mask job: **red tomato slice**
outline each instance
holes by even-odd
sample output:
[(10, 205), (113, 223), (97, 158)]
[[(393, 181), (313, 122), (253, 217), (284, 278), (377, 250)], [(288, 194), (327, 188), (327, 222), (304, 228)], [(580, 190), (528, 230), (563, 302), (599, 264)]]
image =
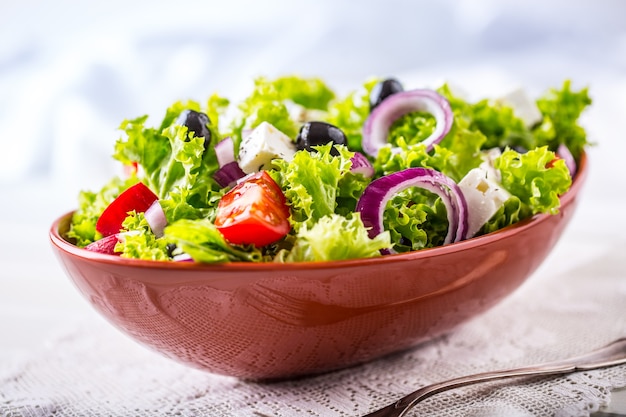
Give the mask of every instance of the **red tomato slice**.
[(96, 230), (104, 236), (109, 236), (120, 232), (123, 222), (130, 211), (144, 212), (159, 198), (147, 186), (139, 182), (121, 193), (104, 211), (96, 223)]
[(278, 185), (264, 170), (248, 177), (234, 187), (222, 197), (218, 205), (215, 225), (228, 242), (235, 244), (250, 244), (260, 247), (277, 241), (287, 235), (290, 229), (289, 218), (290, 213), (286, 203), (285, 197)]
[(557, 155), (555, 155), (555, 157), (545, 165), (545, 167), (546, 169), (553, 168), (555, 163), (559, 160), (562, 159)]

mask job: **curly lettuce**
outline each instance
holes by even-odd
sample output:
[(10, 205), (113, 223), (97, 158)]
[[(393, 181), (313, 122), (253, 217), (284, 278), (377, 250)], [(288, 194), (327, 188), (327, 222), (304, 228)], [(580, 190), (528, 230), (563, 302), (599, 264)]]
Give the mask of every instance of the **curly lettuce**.
[(371, 92), (374, 87), (380, 80), (379, 78), (371, 78), (364, 83), (360, 88), (349, 93), (343, 98), (338, 100), (332, 101), (329, 105), (326, 121), (340, 128), (346, 136), (348, 141), (348, 147), (354, 151), (362, 151), (362, 131), (363, 125), (370, 112), (370, 106), (369, 99)]
[(571, 187), (572, 179), (564, 161), (556, 158), (555, 153), (549, 150), (547, 145), (524, 153), (520, 153), (510, 149), (504, 151), (500, 157), (495, 160), (495, 167), (501, 171), (501, 182), (505, 189), (515, 196), (531, 210), (532, 214), (543, 213), (557, 214), (561, 203), (559, 197)]
[(566, 145), (577, 161), (588, 143), (586, 131), (579, 123), (579, 119), (583, 110), (593, 103), (589, 95), (588, 89), (584, 88), (579, 91), (572, 91), (571, 80), (566, 80), (560, 89), (551, 89), (537, 100), (537, 105), (543, 116), (542, 122), (532, 130), (538, 146), (547, 146), (553, 151), (557, 149), (560, 144)]
[(129, 215), (124, 221), (122, 226), (125, 231), (123, 239), (117, 243), (114, 250), (123, 257), (150, 260), (156, 260), (160, 261), (171, 260), (170, 251), (168, 247), (169, 241), (163, 238), (158, 238), (152, 231), (143, 213), (137, 213), (133, 211)]
[(359, 197), (370, 180), (360, 175), (356, 175), (350, 172), (352, 152), (348, 151), (345, 146), (334, 146), (340, 155), (336, 156), (331, 154), (332, 145), (315, 146), (315, 152), (300, 151), (296, 153), (292, 161), (274, 160), (274, 168), (270, 173), (276, 182), (281, 186), (291, 210), (290, 222), (296, 231), (304, 226), (310, 227), (323, 217), (336, 213), (344, 215), (353, 212)]
[(381, 249), (389, 249), (391, 244), (388, 232), (384, 232), (373, 238), (369, 237), (368, 232), (357, 212), (347, 217), (336, 214), (331, 214), (323, 217), (310, 227), (305, 225), (299, 231), (295, 239), (295, 244), (290, 251), (280, 253), (274, 261), (278, 262), (325, 261), (343, 260), (381, 256)]
[(238, 106), (239, 114), (232, 122), (230, 128), (236, 150), (243, 139), (244, 130), (254, 128), (263, 122), (268, 122), (291, 138), (295, 138), (300, 127), (297, 121), (292, 118), (289, 111), (289, 101), (308, 109), (325, 110), (335, 95), (334, 91), (318, 78), (305, 78), (294, 76), (286, 76), (271, 80), (265, 77), (259, 77), (254, 80), (254, 86), (252, 91)]

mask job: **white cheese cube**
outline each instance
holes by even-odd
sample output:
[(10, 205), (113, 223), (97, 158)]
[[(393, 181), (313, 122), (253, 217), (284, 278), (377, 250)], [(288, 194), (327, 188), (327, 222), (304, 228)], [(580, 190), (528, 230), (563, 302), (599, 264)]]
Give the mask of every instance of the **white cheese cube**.
[(527, 127), (532, 127), (541, 121), (543, 116), (542, 115), (534, 100), (527, 94), (525, 90), (518, 88), (499, 98), (498, 102), (512, 108), (515, 115), (524, 121)]
[(269, 165), (272, 159), (279, 158), (291, 161), (296, 151), (295, 145), (287, 135), (277, 129), (268, 122), (263, 122), (250, 132), (248, 136), (243, 139), (240, 145), (238, 159), (241, 169), (247, 174), (260, 171)]
[(500, 184), (488, 178), (487, 171), (480, 168), (475, 168), (470, 171), (458, 184), (466, 200), (468, 208), (468, 230), (467, 237), (473, 237), (480, 229), (498, 210), (510, 196), (510, 193), (503, 188)]
[(479, 167), (485, 171), (487, 179), (497, 182), (501, 182), (501, 174), (499, 170), (494, 167), (494, 162), (502, 153), (500, 148), (492, 148), (485, 151), (483, 151), (481, 157), (483, 160)]

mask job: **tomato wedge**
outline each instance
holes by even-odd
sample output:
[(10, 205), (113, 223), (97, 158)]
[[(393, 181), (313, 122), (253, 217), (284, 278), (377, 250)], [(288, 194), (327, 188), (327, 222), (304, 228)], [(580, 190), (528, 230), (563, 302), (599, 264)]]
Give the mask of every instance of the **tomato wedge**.
[(288, 234), (290, 230), (289, 216), (290, 214), (284, 194), (278, 185), (266, 171), (260, 171), (244, 179), (223, 196), (218, 204), (217, 213), (215, 224), (226, 240), (234, 244), (251, 244), (257, 247), (264, 246), (276, 242)]
[(96, 224), (96, 230), (106, 237), (120, 232), (122, 228), (122, 224), (130, 211), (144, 212), (159, 198), (147, 186), (140, 182), (123, 191), (112, 203), (110, 203), (99, 218)]

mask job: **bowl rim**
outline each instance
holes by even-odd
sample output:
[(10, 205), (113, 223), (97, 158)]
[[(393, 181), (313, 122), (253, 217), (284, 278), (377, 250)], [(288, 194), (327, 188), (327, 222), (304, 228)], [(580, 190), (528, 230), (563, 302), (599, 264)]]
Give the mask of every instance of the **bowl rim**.
[[(90, 251), (80, 248), (69, 242), (61, 235), (60, 229), (68, 224), (74, 211), (70, 211), (57, 218), (52, 224), (49, 231), (50, 242), (59, 250), (69, 255), (98, 263), (105, 264), (161, 269), (181, 270), (257, 271), (272, 271), (278, 268), (282, 271), (307, 270), (321, 270), (385, 264), (410, 261), (441, 256), (454, 252), (459, 252), (486, 245), (495, 241), (509, 237), (528, 229), (551, 218), (553, 214), (539, 214), (488, 234), (441, 246), (414, 251), (369, 258), (363, 258), (335, 261), (313, 261), (286, 263), (262, 262), (258, 263), (242, 262), (232, 262), (215, 264), (196, 262), (177, 262), (123, 258), (119, 256)], [(573, 201), (583, 184), (588, 172), (588, 160), (586, 152), (582, 152), (575, 176), (569, 191), (561, 196), (561, 208)]]

